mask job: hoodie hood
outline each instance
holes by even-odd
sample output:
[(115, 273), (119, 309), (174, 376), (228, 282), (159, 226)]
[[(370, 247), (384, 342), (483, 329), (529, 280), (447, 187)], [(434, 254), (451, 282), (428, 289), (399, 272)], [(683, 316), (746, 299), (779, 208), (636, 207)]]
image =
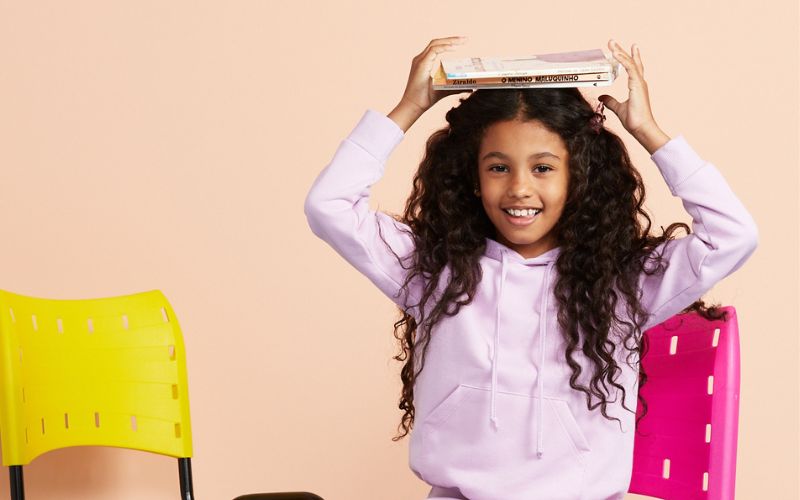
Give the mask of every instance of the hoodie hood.
[(547, 266), (542, 284), (540, 311), (540, 335), (537, 394), (540, 402), (538, 406), (537, 433), (537, 457), (542, 457), (544, 452), (542, 439), (543, 429), (543, 399), (544, 395), (543, 387), (545, 364), (545, 353), (547, 329), (547, 312), (552, 270), (560, 252), (560, 248), (556, 247), (536, 257), (526, 258), (514, 250), (490, 238), (486, 238), (486, 246), (485, 255), (489, 258), (499, 261), (501, 265), (498, 287), (498, 297), (495, 314), (494, 348), (492, 362), (491, 403), (489, 418), (495, 428), (499, 430), (499, 419), (496, 412), (497, 375), (501, 337), (500, 319), (503, 295), (503, 289), (509, 263), (516, 263), (528, 266)]

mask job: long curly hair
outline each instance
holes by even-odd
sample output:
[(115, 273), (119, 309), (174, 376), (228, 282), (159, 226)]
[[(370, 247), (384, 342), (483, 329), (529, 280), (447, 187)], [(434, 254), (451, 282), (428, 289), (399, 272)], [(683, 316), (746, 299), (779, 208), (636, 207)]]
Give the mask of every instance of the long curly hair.
[[(569, 154), (569, 182), (567, 202), (553, 230), (560, 250), (555, 266), (558, 271), (554, 291), (558, 306), (557, 319), (566, 341), (565, 359), (571, 369), (570, 387), (585, 393), (588, 410), (598, 408), (606, 419), (607, 396), (602, 389), (609, 385), (622, 390), (624, 407), (626, 389), (615, 380), (621, 371), (613, 354), (618, 345), (628, 351), (627, 363), (635, 352), (640, 388), (648, 379), (639, 362), (648, 351), (641, 329), (648, 316), (637, 298), (637, 280), (641, 273), (662, 273), (667, 264), (656, 249), (661, 243), (674, 239), (677, 228), (690, 233), (689, 225), (678, 222), (669, 225), (660, 236), (650, 235), (651, 219), (643, 209), (646, 189), (619, 136), (602, 126), (596, 134), (589, 125), (596, 112), (577, 88), (476, 90), (445, 114), (448, 125), (430, 135), (403, 214), (391, 216), (408, 226), (416, 246), (409, 264), (403, 288), (406, 292), (414, 277), (422, 277), (423, 291), (417, 307), (419, 323), (408, 307), (400, 309), (402, 318), (394, 324), (394, 334), (402, 351), (392, 359), (405, 362), (401, 371), (402, 389), (399, 407), (404, 412), (394, 442), (406, 436), (414, 424), (414, 382), (424, 366), (431, 330), (444, 315), (452, 316), (472, 301), (482, 274), (479, 261), (486, 247), (485, 237), (496, 238), (496, 230), (473, 191), (478, 182), (477, 157), (484, 132), (494, 123), (510, 120), (537, 120), (564, 140)], [(592, 362), (593, 372), (589, 386), (577, 383), (582, 367), (572, 358), (581, 338), (583, 333), (582, 353)], [(706, 306), (700, 299), (683, 311), (697, 311), (709, 320), (724, 317), (718, 306)], [(628, 318), (616, 315), (618, 299), (624, 299)], [(438, 292), (446, 265), (447, 284)], [(645, 412), (648, 403), (639, 395)]]

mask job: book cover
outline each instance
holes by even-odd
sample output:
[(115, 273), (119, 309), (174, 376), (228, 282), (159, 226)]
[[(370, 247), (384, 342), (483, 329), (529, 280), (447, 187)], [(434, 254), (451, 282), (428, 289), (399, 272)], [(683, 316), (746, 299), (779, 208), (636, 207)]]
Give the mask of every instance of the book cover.
[(615, 72), (620, 64), (608, 59), (601, 49), (591, 49), (578, 51), (509, 57), (482, 57), (442, 59), (441, 63), (446, 79), (499, 77), (508, 76), (524, 76)]

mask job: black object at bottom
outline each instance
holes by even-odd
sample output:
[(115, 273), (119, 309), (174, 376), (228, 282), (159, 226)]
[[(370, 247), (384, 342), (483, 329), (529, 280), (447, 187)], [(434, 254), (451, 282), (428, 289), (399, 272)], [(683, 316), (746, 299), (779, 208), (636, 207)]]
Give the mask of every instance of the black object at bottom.
[(24, 500), (23, 470), (21, 465), (13, 465), (9, 467), (10, 479), (10, 484), (11, 500)]
[(179, 474), (180, 481), (181, 499), (184, 500), (194, 500), (193, 486), (191, 466), (191, 458), (178, 458)]

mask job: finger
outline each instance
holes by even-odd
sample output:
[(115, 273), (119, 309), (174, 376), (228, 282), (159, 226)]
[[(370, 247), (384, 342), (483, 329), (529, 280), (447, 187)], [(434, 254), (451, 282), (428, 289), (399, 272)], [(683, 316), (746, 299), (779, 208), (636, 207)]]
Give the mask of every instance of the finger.
[(458, 36), (453, 36), (434, 39), (433, 38), (429, 44), (430, 45), (432, 45), (437, 43), (446, 42), (450, 42), (454, 41), (456, 42), (461, 41), (465, 41), (468, 37), (461, 35)]
[(423, 57), (420, 60), (426, 69), (426, 70), (430, 70), (435, 64), (436, 59), (441, 53), (456, 50), (454, 47), (440, 47), (432, 47), (428, 49), (422, 54), (419, 55)]
[(642, 76), (637, 67), (633, 59), (629, 55), (625, 53), (621, 46), (613, 40), (610, 39), (609, 46), (612, 50), (613, 57), (619, 61), (625, 68), (630, 79), (634, 81), (639, 81), (643, 80)]
[(429, 48), (428, 47), (428, 52), (439, 53), (443, 51), (450, 51), (455, 50), (458, 48), (453, 44), (443, 44), (439, 45), (436, 45)]
[(430, 61), (438, 54), (444, 51), (452, 51), (456, 49), (455, 45), (465, 43), (467, 37), (450, 37), (446, 39), (438, 39), (432, 40), (429, 44), (417, 57), (417, 58)]
[(643, 64), (641, 58), (639, 47), (638, 45), (634, 44), (635, 51), (634, 52), (634, 60), (636, 64), (641, 75), (643, 76), (644, 71)]
[(606, 108), (611, 109), (611, 111), (615, 113), (615, 115), (618, 114), (617, 111), (620, 105), (620, 103), (613, 97), (605, 94), (598, 97), (598, 100), (602, 102)]
[(633, 65), (633, 59), (627, 54), (619, 43), (618, 43), (613, 39), (609, 41), (609, 48), (611, 49), (613, 57), (622, 63), (626, 68)]
[(467, 38), (463, 36), (452, 36), (454, 37), (449, 37), (431, 40), (426, 48), (423, 52), (433, 47), (446, 45), (445, 46), (456, 44), (462, 44), (466, 42)]

